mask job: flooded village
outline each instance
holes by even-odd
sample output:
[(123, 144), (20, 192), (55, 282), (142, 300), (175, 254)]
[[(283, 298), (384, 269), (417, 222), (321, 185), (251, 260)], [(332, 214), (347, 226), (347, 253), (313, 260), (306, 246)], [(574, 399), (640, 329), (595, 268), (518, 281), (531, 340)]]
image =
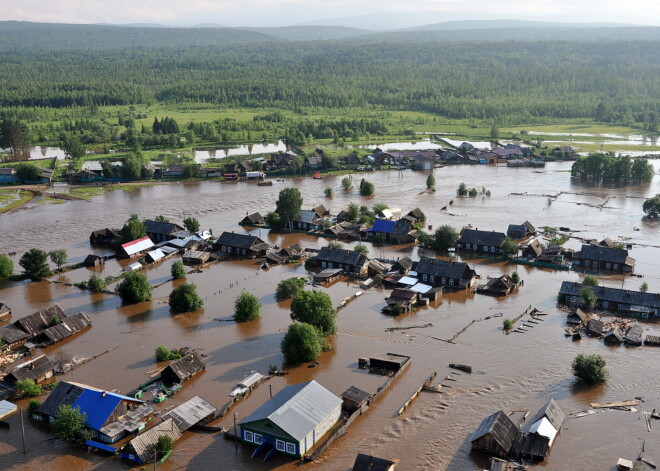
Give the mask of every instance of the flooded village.
[[(148, 469), (210, 469), (222, 463), (224, 469), (402, 470), (611, 469), (651, 469), (660, 457), (655, 411), (660, 409), (660, 384), (655, 380), (660, 330), (655, 324), (660, 302), (659, 221), (643, 218), (642, 202), (659, 192), (658, 161), (649, 160), (656, 172), (652, 182), (628, 186), (597, 185), (571, 178), (571, 161), (542, 161), (511, 145), (485, 152), (474, 149), (442, 156), (443, 166), (436, 165), (437, 152), (375, 152), (345, 175), (315, 174), (321, 158), (307, 158), (308, 174), (294, 178), (268, 178), (268, 186), (248, 179), (175, 182), (105, 192), (88, 201), (74, 200), (58, 205), (36, 205), (0, 216), (0, 253), (10, 253), (18, 273), (18, 258), (29, 249), (66, 249), (72, 268), (38, 281), (0, 279), (0, 334), (6, 349), (0, 397), (9, 400), (0, 412), (0, 466), (4, 469)], [(305, 278), (305, 290), (318, 290), (329, 295), (337, 312), (337, 330), (316, 361), (294, 366), (284, 364), (280, 344), (291, 322), (291, 301), (275, 299), (277, 283), (292, 277)], [(63, 403), (86, 411), (91, 437), (83, 448), (55, 438), (50, 423)], [(610, 374), (607, 384), (587, 386), (574, 379), (570, 363), (580, 353), (603, 355)], [(149, 301), (125, 305), (114, 291), (124, 273), (145, 273), (154, 291)], [(281, 231), (267, 225), (282, 190), (295, 187), (303, 198), (300, 214)], [(167, 303), (171, 290), (185, 282), (194, 283), (204, 303), (201, 309), (176, 315)], [(245, 290), (262, 302), (261, 319), (234, 323), (234, 300)], [(460, 234), (448, 252), (426, 247), (423, 234), (449, 224)], [(132, 213), (145, 222), (147, 236), (113, 247), (113, 241)], [(47, 387), (37, 408), (15, 396), (15, 382), (28, 378)], [(93, 273), (110, 280), (106, 291), (96, 293), (80, 287)], [(181, 358), (157, 362), (153, 351), (162, 344), (176, 351)], [(173, 441), (172, 452), (160, 457), (154, 451), (161, 435)], [(594, 307), (585, 306), (580, 290), (593, 281)], [(186, 280), (172, 280), (171, 266), (183, 260)], [(374, 184), (374, 195), (361, 197), (359, 187), (363, 178)], [(182, 223), (187, 217), (199, 220), (199, 231), (188, 232)], [(224, 173), (250, 176), (252, 168), (235, 166)], [(355, 218), (350, 205), (356, 206), (372, 218)], [(367, 171), (386, 162), (391, 170)], [(435, 189), (426, 188), (429, 175), (434, 175)], [(555, 150), (570, 159), (572, 148)], [(352, 189), (343, 189), (343, 178), (352, 180)], [(456, 195), (461, 182), (469, 193)]]

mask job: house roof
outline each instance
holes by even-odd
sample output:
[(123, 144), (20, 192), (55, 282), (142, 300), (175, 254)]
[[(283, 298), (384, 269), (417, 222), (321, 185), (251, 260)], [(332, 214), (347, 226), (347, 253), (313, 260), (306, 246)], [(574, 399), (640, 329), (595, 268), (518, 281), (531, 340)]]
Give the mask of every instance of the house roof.
[(42, 335), (46, 336), (51, 343), (56, 343), (91, 325), (91, 320), (85, 313), (81, 312), (74, 315), (64, 318), (61, 323), (52, 326), (42, 332)]
[(309, 156), (305, 158), (308, 165), (321, 165), (322, 161), (322, 158), (318, 156)]
[(342, 400), (313, 380), (308, 382), (287, 386), (260, 407), (248, 417), (240, 422), (240, 425), (246, 425), (252, 422), (263, 420), (269, 420), (282, 429), (293, 438), (299, 441), (303, 439), (342, 404)]
[(317, 261), (327, 261), (346, 265), (363, 266), (367, 261), (367, 257), (360, 252), (351, 250), (331, 248), (329, 247), (322, 247), (317, 256)]
[(172, 361), (163, 371), (163, 373), (167, 370), (175, 375), (181, 381), (185, 380), (202, 370), (205, 369), (206, 364), (202, 359), (197, 352), (193, 351), (193, 352), (181, 358)]
[(264, 222), (264, 218), (259, 212), (255, 212), (253, 213), (248, 214), (243, 218), (242, 222), (246, 223), (248, 222), (252, 223), (257, 224)]
[(522, 238), (526, 235), (528, 231), (528, 227), (524, 224), (522, 225), (510, 224), (508, 227), (507, 232), (507, 236), (514, 238)]
[(350, 386), (347, 390), (342, 393), (341, 397), (348, 400), (359, 404), (368, 399), (370, 395), (369, 393), (358, 388), (354, 386)]
[(402, 219), (397, 221), (393, 221), (381, 219), (376, 219), (372, 228), (367, 231), (369, 232), (390, 234), (401, 235), (405, 235), (409, 233), (413, 228), (410, 222)]
[(587, 322), (588, 319), (586, 314), (579, 308), (576, 308), (571, 311), (567, 317), (567, 320), (570, 322), (580, 323), (581, 322)]
[(352, 471), (389, 471), (397, 462), (360, 453), (358, 453), (352, 468)]
[(457, 243), (483, 245), (500, 247), (505, 238), (505, 234), (500, 232), (490, 231), (485, 231), (474, 229), (463, 229), (460, 237)]
[(4, 341), (5, 343), (10, 344), (29, 338), (30, 336), (25, 332), (14, 325), (9, 325), (0, 327), (0, 339)]
[(491, 152), (496, 154), (500, 156), (517, 155), (523, 156), (523, 152), (518, 148), (496, 148), (491, 150)]
[(633, 322), (628, 330), (625, 335), (626, 342), (631, 343), (636, 343), (641, 344), (643, 338), (644, 330), (642, 326), (637, 322)]
[(67, 316), (61, 308), (57, 305), (54, 305), (22, 318), (14, 322), (15, 326), (24, 331), (31, 337), (35, 336), (39, 334), (50, 326), (50, 323), (54, 316), (63, 321)]
[(223, 232), (215, 244), (241, 248), (247, 249), (251, 249), (255, 245), (264, 243), (264, 241), (257, 237), (252, 235), (246, 234), (242, 234), (231, 232)]
[(196, 396), (173, 409), (162, 416), (163, 421), (168, 419), (172, 419), (176, 425), (179, 431), (183, 432), (211, 415), (215, 414), (217, 409), (207, 401), (198, 396)]
[(31, 379), (35, 381), (39, 377), (44, 375), (55, 368), (55, 364), (45, 355), (40, 355), (39, 357), (19, 365), (9, 374), (14, 377), (16, 381), (21, 381), (27, 379)]
[(157, 443), (160, 436), (169, 436), (173, 443), (181, 437), (181, 433), (172, 419), (168, 419), (155, 426), (131, 440), (129, 443), (130, 446), (143, 463), (145, 463), (152, 460)]
[(456, 279), (468, 279), (474, 276), (474, 272), (466, 263), (460, 262), (452, 262), (425, 257), (421, 257), (417, 265), (417, 274), (423, 274), (432, 275), (436, 277), (440, 277)]
[(583, 244), (581, 250), (575, 254), (574, 258), (582, 259), (595, 260), (605, 262), (634, 265), (635, 263), (634, 259), (628, 257), (628, 251), (624, 249), (619, 249), (607, 247), (590, 245), (591, 244)]
[(531, 427), (545, 417), (556, 430), (560, 430), (565, 419), (565, 414), (559, 407), (553, 398), (539, 410), (531, 420), (527, 422), (530, 426), (529, 432), (536, 433)]
[(619, 342), (623, 341), (624, 337), (624, 335), (620, 328), (617, 325), (617, 327), (605, 335), (604, 340), (607, 342)]
[(537, 257), (543, 253), (543, 248), (542, 246), (538, 240), (534, 239), (534, 240), (530, 242), (525, 250), (531, 250)]
[[(656, 309), (660, 309), (660, 293), (654, 293), (626, 290), (618, 288), (613, 288), (601, 286), (591, 287), (598, 300), (613, 303), (647, 307)], [(563, 281), (560, 290), (560, 295), (571, 296), (580, 296), (579, 292), (583, 285), (577, 282)]]
[(16, 172), (15, 168), (11, 167), (9, 168), (0, 168), (0, 175), (15, 175), (16, 173)]
[(163, 258), (165, 255), (160, 248), (156, 249), (148, 252), (147, 254), (154, 262), (159, 260)]
[(121, 246), (125, 253), (130, 256), (149, 249), (155, 245), (148, 236), (144, 237), (121, 245)]
[(300, 210), (298, 217), (295, 220), (295, 222), (298, 222), (314, 224), (319, 224), (322, 222), (318, 220), (318, 215), (315, 211), (311, 210)]
[(390, 295), (389, 298), (396, 298), (410, 300), (417, 298), (418, 294), (417, 292), (411, 290), (398, 288), (395, 288)]
[(184, 228), (178, 224), (167, 222), (159, 222), (152, 220), (145, 220), (144, 224), (146, 228), (146, 232), (160, 235), (164, 235), (168, 236), (173, 233), (184, 230)]
[(393, 264), (392, 268), (394, 269), (400, 267), (400, 269), (406, 270), (410, 270), (413, 266), (413, 262), (411, 258), (406, 256), (398, 259), (396, 263)]
[(516, 426), (504, 412), (501, 410), (493, 414), (483, 420), (477, 429), (470, 438), (470, 443), (489, 434), (499, 446), (506, 450), (510, 450), (516, 438), (518, 430)]
[(2, 303), (0, 303), (0, 315), (3, 314), (10, 312), (11, 312), (11, 310), (6, 304)]

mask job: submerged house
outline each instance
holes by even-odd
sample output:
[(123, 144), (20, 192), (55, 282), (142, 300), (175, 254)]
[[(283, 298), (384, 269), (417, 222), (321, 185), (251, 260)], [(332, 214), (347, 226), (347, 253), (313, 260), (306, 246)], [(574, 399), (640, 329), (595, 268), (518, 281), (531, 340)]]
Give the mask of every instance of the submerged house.
[(180, 225), (168, 222), (159, 222), (152, 220), (145, 220), (144, 223), (147, 235), (153, 242), (158, 243), (176, 238), (172, 235), (185, 229)]
[(522, 250), (522, 257), (530, 260), (537, 259), (543, 252), (543, 247), (538, 240), (534, 239)]
[(29, 379), (33, 381), (37, 384), (51, 378), (54, 374), (55, 364), (45, 355), (41, 355), (34, 359), (16, 366), (13, 370), (6, 375), (4, 381), (12, 385), (19, 381)]
[(37, 337), (44, 331), (50, 327), (60, 322), (62, 322), (68, 317), (58, 305), (53, 305), (53, 306), (43, 309), (20, 319), (14, 322), (14, 326), (25, 332), (31, 339)]
[(386, 298), (387, 306), (384, 310), (390, 311), (396, 306), (400, 306), (405, 313), (411, 310), (414, 304), (418, 302), (419, 298), (419, 293), (411, 290), (397, 288), (393, 290), (388, 298)]
[(0, 327), (0, 339), (5, 348), (10, 350), (14, 350), (19, 348), (25, 344), (30, 337), (26, 332), (20, 329), (14, 325), (9, 325)]
[(530, 236), (536, 235), (537, 233), (536, 229), (529, 221), (525, 221), (525, 222), (519, 225), (511, 224), (508, 227), (507, 232), (507, 236), (513, 239), (524, 239)]
[(34, 419), (52, 423), (57, 416), (59, 408), (64, 405), (80, 409), (80, 412), (87, 415), (86, 427), (92, 434), (92, 440), (86, 443), (94, 446), (95, 441), (103, 444), (112, 444), (127, 435), (135, 433), (144, 428), (147, 421), (153, 414), (153, 409), (143, 401), (133, 398), (95, 388), (84, 384), (61, 381), (50, 394), (46, 400), (33, 414)]
[(549, 453), (560, 431), (566, 416), (552, 398), (545, 406), (540, 409), (537, 413), (518, 434), (512, 450), (512, 455), (519, 458), (541, 461), (545, 459)]
[(630, 326), (626, 332), (625, 336), (624, 341), (627, 345), (637, 346), (641, 346), (643, 342), (644, 336), (644, 329), (639, 323), (635, 321)]
[(576, 325), (585, 324), (588, 320), (588, 316), (579, 308), (573, 308), (567, 317), (566, 321), (568, 324), (572, 324)]
[(372, 228), (367, 231), (370, 236), (375, 239), (379, 239), (383, 241), (398, 243), (414, 243), (417, 239), (418, 231), (414, 229), (410, 221), (405, 219), (402, 219), (395, 221), (383, 219), (376, 219)]
[(506, 457), (509, 453), (516, 439), (518, 432), (518, 428), (504, 412), (500, 410), (483, 420), (477, 429), (470, 438), (471, 446), (472, 450), (484, 452), (493, 455), (501, 457)]
[(477, 291), (478, 293), (487, 294), (498, 296), (505, 296), (512, 293), (516, 286), (511, 277), (505, 274), (499, 277), (491, 278), (483, 285), (478, 286)]
[(265, 224), (265, 218), (258, 212), (254, 212), (246, 215), (239, 223), (240, 225), (251, 226), (257, 226)]
[(398, 463), (398, 460), (390, 460), (360, 453), (358, 453), (352, 468), (352, 471), (390, 471), (394, 470)]
[(469, 251), (492, 254), (502, 254), (502, 244), (506, 236), (504, 233), (492, 231), (483, 231), (475, 229), (463, 229), (463, 230), (456, 246), (457, 250)]
[(153, 241), (147, 236), (121, 245), (119, 252), (119, 256), (123, 258), (134, 258), (138, 257), (151, 250), (154, 246)]
[(166, 436), (170, 438), (173, 443), (181, 437), (181, 432), (171, 418), (170, 418), (153, 427), (145, 432), (132, 439), (122, 451), (121, 457), (142, 464), (152, 463), (158, 459), (163, 458), (157, 456), (157, 451), (158, 439), (162, 436)]
[[(660, 310), (660, 294), (606, 287), (603, 286), (591, 287), (596, 297), (596, 307), (603, 309), (614, 311), (621, 314), (644, 318), (655, 318), (658, 314)], [(582, 307), (584, 304), (580, 291), (583, 285), (581, 283), (564, 281), (561, 286), (558, 299), (560, 303), (572, 306)]]
[(625, 273), (633, 273), (635, 266), (635, 259), (628, 256), (628, 250), (587, 244), (583, 244), (581, 250), (577, 252), (573, 255), (573, 265), (581, 266), (587, 269), (602, 269), (615, 271)]
[(182, 383), (206, 368), (206, 364), (205, 363), (198, 353), (193, 351), (193, 352), (181, 358), (172, 361), (161, 373), (161, 380), (167, 384)]
[(94, 245), (98, 245), (111, 246), (115, 240), (121, 238), (121, 230), (108, 228), (95, 231), (90, 234), (90, 244)]
[(241, 441), (256, 445), (260, 448), (267, 451), (267, 456), (272, 453), (277, 452), (300, 458), (320, 440), (335, 424), (339, 419), (341, 414), (342, 400), (315, 381), (308, 382), (287, 386), (240, 423), (239, 437)]
[(173, 409), (162, 416), (162, 420), (166, 421), (171, 418), (180, 432), (183, 432), (197, 424), (207, 422), (215, 418), (216, 408), (205, 400), (198, 396), (196, 396)]
[(297, 218), (293, 221), (292, 226), (293, 229), (301, 230), (306, 231), (317, 231), (322, 229), (324, 224), (324, 220), (320, 218), (316, 211), (312, 210), (301, 210)]
[(326, 247), (322, 247), (316, 257), (316, 265), (321, 268), (338, 268), (344, 270), (345, 273), (358, 276), (367, 274), (369, 260), (365, 255), (358, 251)]
[(232, 232), (223, 232), (219, 238), (214, 242), (213, 247), (214, 250), (233, 255), (240, 256), (247, 258), (254, 258), (265, 255), (269, 247), (263, 240), (255, 236), (247, 234), (239, 234)]
[(440, 287), (469, 288), (473, 287), (476, 279), (476, 273), (466, 263), (442, 260), (425, 257), (420, 257), (417, 267), (417, 274), (419, 280), (434, 287)]
[(80, 312), (74, 315), (66, 317), (59, 323), (52, 326), (42, 331), (36, 338), (41, 341), (47, 344), (54, 344), (67, 338), (91, 325), (91, 320), (84, 312)]

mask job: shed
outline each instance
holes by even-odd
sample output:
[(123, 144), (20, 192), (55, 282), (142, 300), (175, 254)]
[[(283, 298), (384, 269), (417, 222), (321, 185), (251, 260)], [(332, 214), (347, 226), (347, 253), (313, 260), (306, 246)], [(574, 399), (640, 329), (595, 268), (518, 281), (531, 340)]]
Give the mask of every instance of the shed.
[(369, 362), (370, 368), (377, 368), (389, 370), (398, 371), (406, 365), (411, 357), (403, 355), (391, 353), (388, 353), (385, 355), (370, 357)]
[(0, 420), (2, 420), (6, 418), (15, 413), (18, 409), (18, 407), (12, 403), (5, 400), (0, 400)]
[(42, 333), (45, 329), (49, 328), (54, 318), (58, 318), (62, 322), (67, 316), (61, 308), (57, 305), (53, 305), (53, 306), (43, 309), (20, 319), (13, 323), (15, 326), (27, 333), (30, 338), (35, 337)]
[(587, 322), (587, 334), (591, 336), (602, 336), (603, 334), (604, 324), (600, 319), (592, 318)]
[(409, 311), (418, 300), (419, 298), (419, 293), (415, 291), (405, 289), (395, 288), (386, 300), (389, 309), (394, 306), (401, 306), (406, 312)]
[(480, 451), (499, 456), (504, 457), (508, 455), (516, 439), (518, 431), (517, 427), (504, 412), (501, 410), (484, 419), (470, 438), (471, 446), (473, 450)]
[(154, 461), (156, 457), (156, 447), (160, 436), (167, 436), (171, 438), (172, 442), (176, 441), (181, 437), (181, 433), (172, 419), (168, 419), (155, 426), (143, 433), (132, 439), (127, 446), (122, 452), (122, 457), (136, 462), (140, 464), (146, 464)]
[(189, 379), (196, 374), (205, 369), (206, 364), (199, 355), (198, 353), (193, 351), (193, 352), (181, 358), (172, 361), (161, 373), (161, 380), (170, 384), (177, 383), (181, 383)]
[(238, 396), (246, 393), (258, 384), (264, 377), (260, 372), (254, 372), (243, 379), (228, 395), (232, 397)]
[(641, 346), (643, 342), (644, 328), (637, 322), (633, 322), (626, 333), (625, 338), (625, 343), (628, 345), (637, 346)]
[(11, 398), (16, 394), (16, 390), (10, 385), (6, 382), (2, 381), (4, 382), (0, 382), (0, 400), (5, 400)]
[(217, 409), (207, 401), (198, 396), (196, 396), (173, 409), (162, 416), (163, 422), (171, 418), (181, 433), (182, 432), (201, 422), (205, 422), (215, 417)]
[(53, 376), (54, 374), (55, 364), (45, 355), (41, 355), (34, 359), (16, 366), (5, 378), (5, 381), (12, 385), (19, 381), (29, 379), (33, 380), (37, 384)]
[(345, 391), (341, 395), (343, 403), (342, 407), (345, 411), (352, 412), (361, 408), (364, 403), (370, 398), (370, 394), (354, 386), (351, 386)]
[(252, 226), (256, 226), (264, 224), (265, 220), (263, 216), (258, 212), (254, 212), (246, 215), (240, 222), (241, 225)]
[(12, 350), (20, 347), (26, 343), (30, 336), (22, 330), (18, 328), (14, 325), (9, 325), (0, 327), (0, 340), (2, 340), (8, 349)]
[(102, 265), (105, 263), (105, 257), (98, 255), (93, 254), (89, 254), (85, 259), (83, 264), (87, 267), (94, 267)]
[(624, 339), (624, 335), (620, 328), (619, 327), (615, 327), (615, 328), (604, 336), (604, 342), (608, 343), (617, 344), (621, 343)]
[(483, 285), (478, 286), (477, 292), (484, 294), (488, 294), (498, 296), (505, 296), (512, 293), (516, 286), (512, 279), (509, 275), (506, 274), (499, 277), (491, 278)]
[(165, 256), (164, 252), (159, 248), (147, 252), (145, 259), (148, 263), (154, 263), (164, 258)]
[(513, 447), (512, 452), (516, 457), (535, 460), (542, 460), (546, 458), (556, 438), (560, 431), (566, 416), (552, 398), (545, 406), (540, 409), (519, 434)]
[(196, 250), (191, 250), (183, 254), (182, 259), (183, 263), (190, 265), (202, 264), (208, 261), (210, 254), (209, 252), (200, 251)]
[(369, 455), (358, 453), (352, 468), (352, 471), (391, 471), (398, 465), (398, 460), (389, 460), (382, 458), (374, 457), (373, 455)]
[(398, 272), (402, 274), (406, 274), (411, 270), (413, 266), (413, 260), (409, 257), (405, 256), (400, 258), (393, 264), (391, 269)]
[(49, 344), (53, 344), (73, 335), (73, 334), (82, 330), (87, 327), (91, 326), (91, 321), (87, 314), (81, 312), (71, 316), (64, 318), (61, 323), (54, 325), (43, 331), (39, 337)]
[(9, 318), (11, 315), (11, 310), (6, 304), (2, 303), (0, 303), (0, 321), (4, 319)]
[(543, 247), (537, 239), (533, 239), (522, 251), (522, 256), (529, 259), (534, 259), (540, 256), (543, 252)]
[(579, 308), (575, 308), (570, 311), (567, 317), (566, 322), (569, 324), (573, 324), (578, 325), (586, 323), (588, 319), (587, 315)]
[(154, 247), (154, 244), (150, 238), (148, 236), (141, 238), (121, 245), (120, 251), (120, 255), (126, 258), (132, 258), (141, 254), (149, 250)]

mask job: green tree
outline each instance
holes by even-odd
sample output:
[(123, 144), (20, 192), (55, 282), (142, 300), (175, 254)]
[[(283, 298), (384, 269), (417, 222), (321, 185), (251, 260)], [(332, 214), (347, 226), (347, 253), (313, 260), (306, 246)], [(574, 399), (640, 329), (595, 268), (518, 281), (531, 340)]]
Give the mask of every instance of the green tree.
[(333, 307), (331, 299), (327, 294), (321, 291), (314, 290), (310, 291), (300, 291), (293, 299), (291, 306), (291, 318), (295, 321), (309, 324), (315, 327), (324, 335), (330, 335), (336, 331), (336, 313)]
[(360, 184), (360, 188), (359, 188), (361, 196), (370, 196), (374, 194), (375, 190), (375, 185), (372, 183), (364, 179), (362, 179)]
[(151, 296), (152, 292), (152, 288), (147, 277), (144, 274), (135, 272), (130, 272), (123, 275), (123, 281), (116, 287), (117, 294), (121, 297), (122, 301), (129, 304), (140, 303), (148, 300)]
[(122, 171), (124, 178), (131, 180), (135, 180), (140, 178), (142, 173), (142, 160), (139, 156), (134, 153), (129, 153), (126, 157), (123, 162)]
[(268, 226), (272, 229), (280, 229), (281, 227), (281, 220), (278, 214), (274, 212), (269, 212), (266, 216), (265, 221)]
[(186, 277), (186, 271), (184, 266), (182, 262), (181, 261), (177, 261), (175, 262), (174, 262), (171, 268), (171, 276), (175, 279), (181, 279)]
[(660, 194), (658, 194), (653, 197), (645, 200), (643, 204), (643, 209), (644, 213), (646, 213), (648, 217), (652, 218), (656, 218), (660, 217)]
[(66, 154), (74, 160), (76, 160), (86, 155), (86, 148), (83, 144), (78, 137), (72, 134), (69, 134), (64, 136), (62, 140), (61, 145)]
[(28, 126), (19, 120), (14, 118), (4, 118), (0, 124), (0, 148), (10, 148), (11, 154), (16, 155), (21, 152), (22, 152), (23, 148), (29, 144), (29, 133)]
[(653, 166), (645, 159), (641, 158), (636, 158), (633, 162), (631, 170), (631, 180), (638, 182), (647, 182), (652, 180), (655, 173)]
[(43, 393), (43, 389), (41, 385), (36, 384), (34, 380), (30, 379), (26, 379), (15, 382), (14, 387), (19, 394), (24, 397), (35, 397), (40, 395)]
[(341, 183), (344, 190), (347, 191), (351, 190), (353, 186), (352, 181), (349, 177), (344, 177)]
[(86, 425), (87, 421), (87, 414), (80, 411), (79, 407), (74, 408), (66, 403), (59, 406), (56, 417), (52, 424), (56, 436), (62, 439), (72, 441), (79, 444), (83, 444), (92, 437), (92, 433), (88, 430)]
[(323, 336), (316, 328), (309, 324), (296, 322), (290, 325), (281, 342), (281, 349), (285, 363), (292, 364), (315, 361), (322, 350), (323, 346)]
[(502, 249), (505, 255), (513, 256), (517, 256), (519, 248), (517, 243), (513, 241), (510, 237), (506, 236), (502, 244)]
[(14, 267), (13, 262), (8, 256), (4, 254), (0, 254), (0, 278), (5, 278), (12, 274)]
[(48, 255), (46, 252), (39, 249), (33, 248), (23, 254), (19, 261), (19, 265), (23, 268), (25, 276), (34, 281), (40, 280), (45, 277), (52, 275), (52, 273), (47, 263)]
[(503, 322), (503, 329), (507, 331), (510, 331), (513, 327), (513, 321), (510, 319), (504, 319)]
[(260, 318), (261, 304), (260, 299), (244, 290), (235, 300), (235, 311), (233, 317), (236, 322), (248, 322)]
[(107, 284), (105, 280), (93, 273), (88, 280), (87, 287), (92, 291), (96, 293), (104, 292), (107, 287)]
[(279, 197), (276, 203), (276, 212), (279, 216), (281, 223), (285, 227), (289, 227), (295, 219), (296, 220), (299, 215), (302, 206), (303, 200), (301, 193), (297, 188), (290, 187), (284, 189), (279, 192)]
[(458, 188), (457, 191), (457, 196), (466, 196), (468, 193), (467, 185), (464, 183), (460, 183)]
[(23, 183), (32, 182), (38, 182), (40, 178), (41, 172), (38, 167), (34, 165), (26, 163), (21, 163), (15, 166), (16, 174), (17, 178)]
[(583, 281), (583, 286), (595, 287), (599, 286), (598, 280), (593, 276), (589, 275), (586, 275)]
[(606, 367), (606, 361), (601, 355), (595, 354), (591, 354), (589, 355), (580, 353), (576, 356), (572, 363), (572, 368), (574, 376), (588, 384), (593, 385), (603, 384), (607, 381), (609, 374)]
[(640, 292), (644, 293), (648, 292), (649, 287), (647, 283), (645, 281), (640, 287)]
[(499, 128), (495, 122), (492, 125), (490, 133), (491, 140), (497, 141), (500, 137), (500, 133)]
[(181, 353), (172, 351), (164, 345), (160, 345), (155, 348), (155, 357), (157, 362), (161, 362), (171, 360), (177, 359), (182, 357)]
[(191, 233), (196, 233), (200, 231), (200, 224), (198, 220), (195, 218), (189, 217), (185, 219), (184, 218), (183, 222), (185, 229)]
[(154, 219), (155, 222), (159, 222), (168, 223), (170, 222), (169, 219), (162, 215), (160, 215), (155, 218)]
[(51, 261), (57, 265), (58, 270), (61, 270), (61, 267), (66, 263), (68, 259), (68, 255), (66, 250), (62, 249), (57, 249), (49, 252), (49, 257)]
[(515, 285), (516, 283), (516, 285), (520, 283), (520, 277), (517, 271), (514, 271), (511, 276), (511, 280), (512, 280)]
[(280, 281), (276, 289), (275, 296), (278, 301), (295, 297), (299, 292), (303, 290), (306, 284), (307, 280), (301, 277), (293, 277), (288, 279)]
[(183, 178), (195, 178), (199, 177), (200, 169), (199, 171), (200, 167), (196, 164), (187, 164), (183, 166)]
[(427, 189), (431, 189), (435, 187), (436, 184), (436, 180), (433, 174), (429, 174), (429, 175), (427, 178), (426, 183)]
[(35, 399), (31, 399), (29, 402), (28, 406), (28, 410), (29, 412), (33, 412), (35, 411), (41, 406), (41, 402), (39, 400)]
[(191, 283), (182, 283), (169, 294), (169, 305), (173, 312), (177, 313), (190, 312), (198, 310), (203, 306), (204, 302), (197, 292), (196, 285)]
[(459, 235), (456, 230), (452, 227), (448, 225), (441, 225), (435, 232), (433, 240), (432, 248), (436, 250), (445, 251), (452, 247), (454, 247), (458, 241)]
[(326, 197), (331, 198), (333, 195), (333, 191), (331, 187), (327, 187), (326, 189), (325, 187), (324, 193)]
[(579, 292), (580, 295), (585, 308), (589, 310), (593, 309), (596, 305), (597, 299), (592, 287), (588, 286), (583, 286)]
[(330, 240), (328, 243), (328, 247), (332, 249), (342, 249), (343, 247), (343, 245), (339, 242), (335, 240)]
[(368, 255), (369, 250), (367, 246), (365, 244), (359, 243), (354, 248), (354, 250), (361, 253), (366, 256)]
[(142, 238), (146, 236), (146, 225), (136, 217), (138, 216), (134, 214), (124, 225), (121, 231), (122, 235), (121, 240), (122, 243), (127, 243)]
[(156, 451), (159, 456), (164, 456), (172, 450), (173, 446), (172, 438), (167, 435), (162, 435), (158, 437), (156, 447)]
[(357, 222), (360, 216), (360, 209), (358, 205), (354, 203), (350, 203), (348, 207), (348, 215), (351, 222)]
[(478, 190), (475, 188), (471, 188), (468, 192), (468, 196), (471, 197), (476, 197), (478, 194)]

